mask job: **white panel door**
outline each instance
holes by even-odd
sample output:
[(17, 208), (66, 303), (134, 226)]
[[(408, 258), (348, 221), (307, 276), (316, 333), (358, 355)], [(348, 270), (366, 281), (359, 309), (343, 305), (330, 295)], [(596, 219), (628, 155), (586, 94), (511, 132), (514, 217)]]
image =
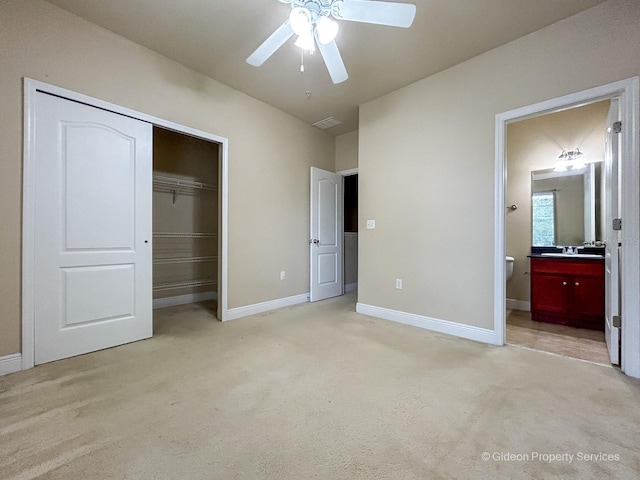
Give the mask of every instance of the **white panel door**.
[(152, 128), (150, 124), (114, 113), (38, 92), (36, 102), (35, 202), (35, 363), (39, 364), (90, 352), (146, 338), (152, 336), (151, 224), (152, 146)]
[(312, 302), (341, 295), (343, 294), (343, 223), (343, 179), (340, 175), (313, 167), (311, 167), (311, 226), (310, 255), (311, 259), (310, 272), (310, 301)]
[(604, 230), (606, 243), (605, 250), (605, 337), (611, 363), (616, 365), (620, 365), (620, 329), (613, 325), (613, 317), (620, 315), (620, 293), (621, 289), (620, 280), (620, 256), (621, 252), (620, 243), (620, 232), (613, 229), (613, 219), (620, 217), (620, 198), (619, 187), (620, 183), (619, 166), (619, 138), (620, 134), (615, 132), (614, 123), (618, 121), (619, 115), (618, 99), (614, 99), (611, 103), (607, 122), (605, 157), (605, 226)]

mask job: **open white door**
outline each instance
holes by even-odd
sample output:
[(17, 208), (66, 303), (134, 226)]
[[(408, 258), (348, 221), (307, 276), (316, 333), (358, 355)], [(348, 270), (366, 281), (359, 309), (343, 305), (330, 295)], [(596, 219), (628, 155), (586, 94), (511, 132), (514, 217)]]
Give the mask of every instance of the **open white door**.
[(311, 190), (310, 269), (310, 301), (312, 302), (336, 296), (343, 295), (343, 250), (343, 177), (337, 174), (316, 168), (311, 166)]
[(619, 149), (620, 145), (619, 138), (619, 128), (615, 127), (619, 119), (619, 108), (617, 99), (612, 99), (607, 122), (605, 157), (605, 201), (606, 205), (605, 226), (604, 230), (606, 243), (605, 250), (605, 337), (611, 363), (616, 365), (620, 365), (620, 329), (615, 326), (614, 318), (620, 316), (620, 294), (621, 290), (620, 279), (620, 255), (621, 251), (620, 242), (620, 230), (614, 230), (614, 219), (620, 218), (620, 202)]
[(39, 364), (106, 348), (150, 337), (152, 333), (151, 226), (152, 126), (145, 122), (43, 93), (36, 94), (35, 192), (35, 264), (34, 269), (35, 363)]

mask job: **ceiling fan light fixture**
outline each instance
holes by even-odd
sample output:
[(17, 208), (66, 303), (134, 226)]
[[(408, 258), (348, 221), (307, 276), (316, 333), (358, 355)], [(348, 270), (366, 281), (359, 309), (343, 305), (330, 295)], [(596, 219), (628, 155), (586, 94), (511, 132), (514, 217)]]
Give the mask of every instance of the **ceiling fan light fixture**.
[(317, 36), (318, 40), (321, 44), (326, 45), (332, 42), (336, 38), (339, 28), (338, 23), (334, 21), (327, 17), (323, 16), (318, 20), (316, 28)]
[(291, 27), (295, 34), (301, 36), (306, 33), (311, 31), (312, 27), (312, 23), (311, 14), (309, 10), (305, 8), (301, 7), (296, 7), (291, 10), (289, 18), (290, 23)]
[[(406, 28), (410, 27), (416, 15), (416, 5), (397, 1), (373, 0), (278, 0), (282, 3), (289, 4), (291, 8), (287, 20), (270, 35), (246, 60), (248, 64), (259, 67), (266, 61), (294, 35), (298, 36), (294, 44), (302, 49), (302, 59), (306, 50), (312, 53), (318, 48), (333, 84), (345, 82), (349, 77), (343, 60), (335, 40), (339, 29), (338, 24), (332, 20), (356, 22)], [(305, 68), (301, 64), (301, 71)]]

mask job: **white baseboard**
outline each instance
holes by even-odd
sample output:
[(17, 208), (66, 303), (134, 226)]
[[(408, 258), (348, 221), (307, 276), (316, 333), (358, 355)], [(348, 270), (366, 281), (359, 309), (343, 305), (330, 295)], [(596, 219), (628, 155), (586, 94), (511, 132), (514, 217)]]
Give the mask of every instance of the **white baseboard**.
[(369, 305), (357, 302), (356, 309), (358, 313), (430, 330), (480, 342), (496, 345), (503, 345), (502, 339), (498, 339), (495, 331), (487, 329), (428, 317)]
[(9, 374), (17, 372), (22, 370), (22, 355), (19, 353), (1, 357), (0, 358), (0, 376)]
[(506, 298), (506, 307), (507, 309), (511, 309), (525, 311), (529, 311), (531, 310), (531, 306), (529, 301), (526, 301)]
[(299, 304), (309, 302), (309, 293), (305, 293), (299, 295), (273, 300), (251, 305), (229, 309), (227, 320), (232, 320), (273, 310)]
[(353, 292), (357, 291), (357, 281), (356, 283), (346, 284), (344, 288), (344, 292), (347, 293)]
[(217, 292), (202, 292), (200, 293), (188, 294), (177, 296), (161, 298), (153, 300), (153, 309), (157, 309), (180, 305), (181, 305), (211, 300), (217, 300)]

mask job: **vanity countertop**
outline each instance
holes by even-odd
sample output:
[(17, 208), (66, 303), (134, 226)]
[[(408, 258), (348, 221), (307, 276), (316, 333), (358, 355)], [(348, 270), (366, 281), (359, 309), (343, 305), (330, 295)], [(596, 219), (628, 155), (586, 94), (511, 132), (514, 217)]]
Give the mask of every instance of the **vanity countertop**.
[(532, 246), (529, 257), (532, 258), (558, 258), (562, 259), (566, 258), (593, 259), (597, 260), (603, 258), (605, 253), (605, 247), (584, 246), (580, 246), (577, 251), (580, 253), (566, 254), (562, 253), (564, 247), (550, 246)]
[(589, 254), (533, 254), (527, 256), (530, 258), (538, 258), (567, 261), (574, 261), (578, 260), (583, 261), (603, 261), (605, 257), (601, 255)]

